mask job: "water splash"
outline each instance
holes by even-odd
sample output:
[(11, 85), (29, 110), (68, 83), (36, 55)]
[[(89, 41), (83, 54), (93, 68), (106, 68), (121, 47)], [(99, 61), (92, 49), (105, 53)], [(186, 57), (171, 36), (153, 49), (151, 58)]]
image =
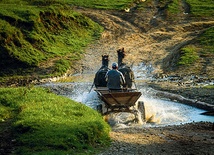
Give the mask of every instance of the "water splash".
[[(157, 98), (155, 98), (154, 92), (152, 88), (144, 87), (143, 83), (138, 83), (138, 90), (142, 92), (142, 96), (138, 101), (144, 101), (146, 121), (147, 123), (142, 126), (162, 126), (179, 124), (184, 123), (205, 121), (214, 122), (214, 116), (209, 116), (199, 115), (206, 111), (199, 109), (179, 103), (174, 102)], [(103, 101), (100, 100), (96, 92), (92, 90), (92, 91), (88, 92), (91, 88), (92, 84), (91, 82), (74, 82), (70, 83), (50, 83), (42, 86), (50, 87), (56, 94), (65, 96), (71, 99), (84, 104), (96, 110), (97, 105), (103, 104)], [(132, 125), (131, 120), (133, 120), (133, 114), (127, 113), (118, 113), (116, 114), (112, 114), (106, 117), (109, 123), (118, 127), (126, 127)], [(152, 72), (155, 69), (151, 65), (147, 65), (143, 63), (136, 66), (134, 66), (133, 69), (135, 73), (135, 77), (137, 81), (152, 79)]]
[[(147, 123), (143, 126), (159, 126), (172, 125), (184, 123), (206, 121), (214, 122), (214, 116), (209, 116), (199, 115), (206, 111), (199, 109), (179, 103), (161, 99), (155, 98), (153, 95), (154, 93), (151, 88), (147, 88), (143, 87), (138, 90), (142, 92), (142, 95), (138, 101), (144, 101), (146, 120)], [(96, 92), (93, 90), (89, 93), (90, 88), (92, 83), (84, 83), (78, 82), (80, 83), (69, 83), (53, 84), (49, 84), (49, 87), (60, 90), (60, 94), (78, 102), (80, 102), (96, 110), (97, 105), (104, 103), (99, 98)], [(109, 116), (108, 120), (111, 125), (116, 125), (122, 127), (133, 125), (134, 122), (130, 123), (133, 119), (135, 115), (128, 113), (116, 113), (118, 114), (113, 114)]]
[(152, 123), (158, 125), (173, 125), (183, 123), (187, 123), (195, 121), (195, 122), (206, 121), (214, 121), (214, 117), (212, 117), (200, 115), (205, 110), (198, 109), (193, 107), (170, 101), (158, 99), (145, 98), (145, 97), (141, 99), (144, 101), (145, 105), (145, 110), (146, 120), (150, 123)]

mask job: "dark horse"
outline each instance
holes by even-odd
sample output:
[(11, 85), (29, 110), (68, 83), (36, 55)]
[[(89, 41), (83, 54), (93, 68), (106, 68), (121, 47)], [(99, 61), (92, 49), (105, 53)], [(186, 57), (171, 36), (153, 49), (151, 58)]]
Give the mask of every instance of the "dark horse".
[(124, 76), (126, 82), (127, 83), (123, 86), (127, 88), (132, 88), (132, 85), (134, 81), (134, 74), (131, 68), (129, 67), (131, 66), (127, 66), (126, 63), (123, 62), (123, 60), (125, 57), (125, 53), (124, 48), (119, 49), (117, 50), (118, 56), (118, 69)]
[(102, 65), (100, 69), (99, 69), (95, 75), (94, 82), (94, 84), (96, 88), (99, 87), (107, 87), (107, 83), (105, 79), (106, 72), (107, 73), (110, 69), (108, 67), (109, 60), (109, 56), (107, 55), (102, 55)]

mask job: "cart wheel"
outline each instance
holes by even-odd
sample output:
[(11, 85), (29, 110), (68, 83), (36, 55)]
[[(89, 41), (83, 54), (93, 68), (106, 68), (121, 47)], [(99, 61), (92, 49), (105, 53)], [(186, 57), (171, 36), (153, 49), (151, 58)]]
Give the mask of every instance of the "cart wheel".
[(145, 111), (144, 102), (142, 101), (138, 101), (138, 109), (141, 113), (142, 122), (143, 121), (145, 121)]

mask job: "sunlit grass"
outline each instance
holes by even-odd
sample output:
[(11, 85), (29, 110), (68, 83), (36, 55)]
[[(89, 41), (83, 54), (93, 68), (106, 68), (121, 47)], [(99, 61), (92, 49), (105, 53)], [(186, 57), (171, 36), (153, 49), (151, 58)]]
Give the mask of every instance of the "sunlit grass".
[[(15, 148), (16, 154), (51, 154), (54, 152), (58, 152), (58, 154), (72, 154), (75, 152), (85, 152), (85, 150), (91, 150), (93, 153), (93, 148), (105, 145), (108, 145), (109, 141), (108, 135), (110, 128), (99, 113), (92, 109), (80, 103), (75, 102), (67, 98), (55, 95), (47, 90), (47, 89), (31, 87), (27, 88), (22, 87), (18, 88), (0, 88), (0, 95), (1, 107), (2, 107), (9, 112), (1, 115), (1, 119), (12, 119), (14, 120), (12, 125), (14, 129), (15, 138), (19, 147)], [(13, 116), (7, 116), (7, 113), (13, 113)]]
[(65, 0), (65, 2), (73, 4), (79, 6), (89, 7), (91, 8), (108, 9), (119, 9), (119, 10), (123, 9), (128, 6), (129, 6), (131, 2), (132, 3), (135, 1), (133, 0), (119, 0), (115, 1), (109, 0), (87, 0), (89, 1), (81, 0)]
[(180, 61), (177, 63), (180, 65), (190, 65), (197, 61), (199, 58), (198, 54), (195, 47), (191, 46), (186, 47), (181, 49), (181, 54)]
[(214, 44), (213, 46), (214, 38), (213, 39), (214, 32), (214, 28), (212, 27), (205, 31), (198, 37), (194, 43), (194, 45), (191, 45), (191, 44), (182, 48), (180, 53), (180, 59), (178, 63), (180, 65), (188, 65), (186, 66), (199, 62), (199, 60), (203, 58), (210, 59), (211, 61), (213, 60), (214, 52)]
[(214, 34), (214, 27), (210, 27), (212, 28), (207, 29), (197, 40), (202, 48), (203, 48), (203, 53), (205, 53), (209, 55), (210, 54), (214, 54), (214, 46), (213, 41), (214, 43), (214, 36), (213, 38)]
[[(214, 89), (214, 85), (208, 85), (203, 87), (203, 88), (206, 88), (206, 89)], [(212, 90), (211, 91), (212, 91)], [(214, 90), (213, 90), (214, 91)]]
[[(56, 1), (46, 1), (48, 5), (46, 6), (36, 6), (44, 3), (41, 1), (29, 1), (29, 3), (20, 0), (16, 3), (15, 1), (8, 1), (10, 2), (2, 1), (0, 3), (0, 32), (1, 36), (0, 40), (1, 44), (0, 56), (0, 64), (2, 67), (2, 72), (4, 76), (13, 72), (13, 74), (24, 75), (26, 69), (33, 67), (40, 67), (40, 63), (49, 62), (52, 58), (64, 59), (70, 62), (70, 67), (74, 61), (81, 59), (83, 53), (83, 49), (90, 43), (99, 38), (100, 34), (103, 30), (103, 28), (85, 16), (72, 10), (72, 8), (65, 3), (63, 4)], [(61, 75), (69, 69), (66, 62), (66, 66), (55, 64), (53, 63), (51, 68), (47, 69), (50, 72), (44, 73), (53, 76)], [(23, 70), (21, 72), (17, 70)]]
[(209, 0), (186, 0), (186, 2), (188, 2), (190, 4), (191, 8), (190, 13), (196, 16), (207, 17), (213, 17), (214, 15), (214, 5), (213, 1)]

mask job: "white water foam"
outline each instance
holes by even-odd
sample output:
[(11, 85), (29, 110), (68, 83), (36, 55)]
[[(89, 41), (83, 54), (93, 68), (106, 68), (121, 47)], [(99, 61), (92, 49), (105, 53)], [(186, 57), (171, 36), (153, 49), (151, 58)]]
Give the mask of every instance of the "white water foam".
[(150, 121), (151, 124), (160, 126), (163, 125), (175, 125), (185, 123), (196, 122), (205, 121), (214, 122), (214, 117), (212, 116), (205, 116), (200, 114), (206, 111), (196, 108), (180, 103), (170, 101), (161, 99), (149, 98), (143, 96), (138, 100), (142, 100), (144, 102), (146, 119)]

